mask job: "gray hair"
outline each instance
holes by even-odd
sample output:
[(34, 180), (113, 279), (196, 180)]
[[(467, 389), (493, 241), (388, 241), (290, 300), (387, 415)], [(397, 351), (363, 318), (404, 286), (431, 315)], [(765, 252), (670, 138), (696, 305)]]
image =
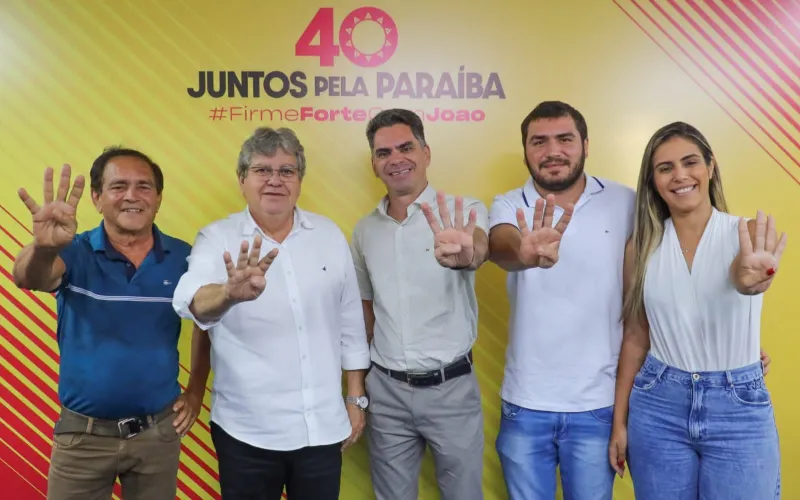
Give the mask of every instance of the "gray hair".
[(251, 164), (253, 155), (273, 156), (279, 149), (289, 155), (294, 155), (297, 163), (299, 178), (303, 178), (306, 168), (306, 160), (303, 146), (294, 131), (288, 128), (281, 128), (275, 129), (268, 127), (259, 127), (253, 133), (242, 145), (238, 158), (237, 173), (240, 179), (244, 179)]

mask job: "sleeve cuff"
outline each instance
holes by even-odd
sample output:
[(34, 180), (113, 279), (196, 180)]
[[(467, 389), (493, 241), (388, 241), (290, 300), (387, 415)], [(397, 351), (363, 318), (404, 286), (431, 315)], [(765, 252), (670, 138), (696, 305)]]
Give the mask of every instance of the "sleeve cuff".
[(206, 331), (220, 323), (221, 319), (209, 322), (202, 322), (196, 318), (190, 309), (191, 303), (198, 290), (208, 283), (202, 281), (201, 279), (194, 277), (187, 273), (180, 280), (173, 295), (173, 308), (180, 317), (192, 321), (202, 330)]
[[(365, 370), (369, 368), (371, 364), (371, 357), (368, 349), (364, 350), (361, 350), (357, 352), (343, 353), (341, 358), (342, 364), (342, 369), (347, 371), (356, 370)], [(365, 341), (364, 345), (367, 345)]]

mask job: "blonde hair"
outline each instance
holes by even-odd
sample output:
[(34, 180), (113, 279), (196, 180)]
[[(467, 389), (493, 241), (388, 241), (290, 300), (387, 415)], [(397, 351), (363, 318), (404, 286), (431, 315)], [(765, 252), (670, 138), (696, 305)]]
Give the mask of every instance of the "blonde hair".
[(709, 191), (712, 206), (723, 212), (727, 212), (727, 207), (723, 192), (720, 170), (708, 141), (695, 127), (683, 122), (674, 122), (661, 128), (652, 136), (647, 145), (642, 159), (637, 188), (635, 218), (632, 238), (633, 262), (633, 283), (628, 288), (623, 301), (622, 319), (628, 321), (634, 320), (639, 321), (645, 317), (643, 294), (646, 270), (649, 259), (662, 240), (664, 232), (664, 222), (671, 215), (668, 207), (655, 187), (653, 157), (657, 149), (668, 140), (678, 137), (691, 141), (697, 145), (707, 166), (714, 164), (715, 170), (710, 180)]

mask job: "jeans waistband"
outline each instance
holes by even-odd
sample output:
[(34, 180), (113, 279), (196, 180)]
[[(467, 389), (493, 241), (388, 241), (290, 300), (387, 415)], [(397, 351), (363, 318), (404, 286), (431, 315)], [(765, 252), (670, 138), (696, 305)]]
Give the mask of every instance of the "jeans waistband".
[(643, 371), (653, 373), (658, 377), (689, 385), (701, 385), (709, 387), (722, 387), (752, 382), (764, 378), (762, 363), (758, 362), (731, 370), (717, 371), (706, 371), (688, 372), (666, 364), (648, 353), (642, 367)]

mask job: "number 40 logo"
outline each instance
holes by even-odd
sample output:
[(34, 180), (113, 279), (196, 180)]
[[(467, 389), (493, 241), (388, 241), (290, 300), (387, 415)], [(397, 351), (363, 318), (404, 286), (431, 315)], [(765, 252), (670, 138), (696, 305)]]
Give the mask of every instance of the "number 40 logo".
[[(334, 59), (340, 55), (340, 49), (351, 62), (362, 67), (373, 67), (381, 65), (390, 59), (396, 50), (398, 39), (397, 27), (393, 19), (383, 10), (373, 7), (361, 7), (350, 12), (344, 19), (339, 27), (338, 46), (334, 39), (334, 8), (320, 8), (301, 35), (295, 45), (295, 55), (319, 57), (321, 67), (329, 67), (334, 65)], [(376, 51), (371, 53), (366, 53), (358, 49), (353, 43), (353, 32), (360, 23), (376, 23), (382, 28), (384, 39), (382, 46)], [(319, 34), (319, 40), (317, 44), (312, 44), (317, 34)]]

